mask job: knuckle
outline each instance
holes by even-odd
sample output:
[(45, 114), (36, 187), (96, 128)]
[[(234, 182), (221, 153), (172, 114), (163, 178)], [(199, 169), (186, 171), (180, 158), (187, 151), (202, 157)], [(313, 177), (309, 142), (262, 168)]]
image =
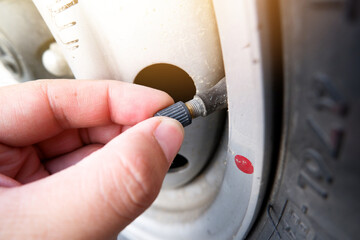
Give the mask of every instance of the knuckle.
[[(167, 167), (166, 159), (161, 159), (163, 156), (162, 151), (156, 140), (149, 135), (145, 134), (133, 134), (124, 141), (111, 145), (110, 148), (116, 148), (116, 151), (111, 151), (111, 159), (104, 167), (103, 171), (106, 181), (107, 189), (104, 195), (106, 199), (115, 209), (118, 214), (124, 213), (124, 211), (132, 216), (137, 215), (144, 211), (156, 198), (160, 190)], [(121, 146), (121, 150), (118, 149), (119, 143)], [(135, 148), (133, 143), (136, 143)]]
[(130, 161), (123, 161), (123, 169), (127, 178), (124, 182), (127, 193), (134, 204), (139, 205), (146, 206), (150, 205), (155, 198), (157, 194), (156, 193), (159, 187), (158, 188), (157, 180), (151, 176), (151, 171), (153, 171), (152, 167), (147, 158), (141, 154), (136, 154), (135, 158)]
[[(140, 213), (150, 206), (155, 199), (160, 189), (161, 185), (155, 176), (153, 178), (153, 170), (147, 158), (138, 152), (131, 160), (123, 157), (118, 158), (117, 164), (111, 167), (105, 177), (108, 178), (112, 187), (104, 193), (106, 200), (118, 214), (122, 214), (123, 216), (124, 211), (128, 211), (128, 214)], [(119, 209), (119, 206), (125, 206), (123, 208)]]

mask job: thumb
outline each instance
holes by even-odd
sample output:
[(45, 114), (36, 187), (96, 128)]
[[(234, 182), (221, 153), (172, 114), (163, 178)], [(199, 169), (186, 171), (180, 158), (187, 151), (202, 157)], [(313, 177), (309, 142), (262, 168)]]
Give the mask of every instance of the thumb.
[[(37, 238), (56, 239), (103, 239), (113, 237), (152, 204), (158, 193), (166, 173), (182, 142), (184, 135), (183, 128), (177, 121), (167, 118), (152, 118), (138, 124), (112, 140), (101, 149), (90, 155), (77, 164), (48, 178), (17, 188), (7, 189), (0, 201), (2, 207), (0, 211), (6, 210), (15, 219), (8, 221), (8, 224), (0, 224), (2, 234), (7, 232), (16, 239), (24, 236)], [(12, 234), (22, 234), (16, 238)]]

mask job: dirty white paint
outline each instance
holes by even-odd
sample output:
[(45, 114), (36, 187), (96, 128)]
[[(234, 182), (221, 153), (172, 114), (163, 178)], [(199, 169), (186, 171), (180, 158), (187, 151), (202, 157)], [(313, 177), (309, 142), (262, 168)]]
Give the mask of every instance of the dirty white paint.
[(212, 4), (210, 0), (202, 1), (185, 0), (179, 1), (157, 0), (131, 0), (103, 1), (89, 0), (85, 1), (71, 0), (34, 0), (34, 1), (57, 41), (62, 47), (76, 78), (99, 79), (116, 79), (128, 82), (133, 82), (137, 74), (147, 66), (158, 63), (164, 63), (176, 65), (186, 71), (194, 81), (198, 91), (210, 88), (224, 76), (223, 62), (217, 28)]

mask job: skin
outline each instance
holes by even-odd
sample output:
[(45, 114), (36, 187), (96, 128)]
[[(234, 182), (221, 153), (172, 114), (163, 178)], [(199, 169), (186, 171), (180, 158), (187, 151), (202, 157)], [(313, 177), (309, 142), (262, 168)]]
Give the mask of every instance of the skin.
[(115, 239), (117, 234), (145, 210), (149, 207), (159, 193), (165, 175), (183, 140), (184, 134), (182, 126), (177, 121), (167, 118), (151, 117), (159, 110), (172, 104), (173, 100), (164, 92), (136, 85), (113, 81), (42, 80), (0, 88), (0, 239)]

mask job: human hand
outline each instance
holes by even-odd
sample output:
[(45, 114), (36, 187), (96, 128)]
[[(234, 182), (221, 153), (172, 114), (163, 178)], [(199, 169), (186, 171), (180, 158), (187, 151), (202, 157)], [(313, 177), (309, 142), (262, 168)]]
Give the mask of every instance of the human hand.
[(0, 239), (104, 239), (113, 237), (147, 208), (157, 196), (165, 175), (182, 142), (184, 133), (182, 127), (177, 121), (167, 118), (150, 118), (157, 111), (173, 103), (172, 99), (165, 93), (145, 87), (114, 81), (90, 81), (51, 80), (30, 82), (23, 84), (0, 88)]

